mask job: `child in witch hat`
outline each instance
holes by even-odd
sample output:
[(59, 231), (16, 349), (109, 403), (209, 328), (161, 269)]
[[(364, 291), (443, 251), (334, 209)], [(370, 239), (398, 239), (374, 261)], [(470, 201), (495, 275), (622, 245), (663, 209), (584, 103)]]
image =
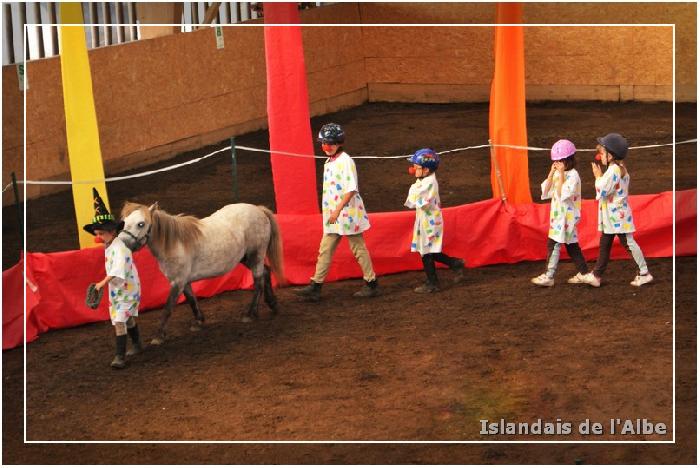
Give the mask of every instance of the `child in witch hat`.
[[(126, 367), (126, 357), (142, 352), (142, 347), (135, 319), (138, 315), (140, 299), (140, 284), (137, 269), (133, 261), (132, 252), (116, 234), (123, 228), (124, 222), (117, 222), (113, 215), (109, 213), (97, 190), (93, 187), (93, 194), (95, 214), (92, 223), (84, 226), (84, 230), (101, 239), (105, 245), (105, 264), (106, 276), (94, 286), (98, 291), (108, 284), (110, 317), (116, 333), (116, 354), (111, 364), (112, 368), (119, 369)], [(133, 346), (127, 353), (127, 333), (131, 338)]]

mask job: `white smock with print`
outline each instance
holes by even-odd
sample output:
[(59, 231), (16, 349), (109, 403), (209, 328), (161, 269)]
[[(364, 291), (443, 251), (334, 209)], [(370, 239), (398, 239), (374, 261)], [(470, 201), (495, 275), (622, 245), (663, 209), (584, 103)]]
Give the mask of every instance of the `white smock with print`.
[[(355, 235), (363, 232), (370, 228), (369, 220), (361, 197), (358, 190), (358, 178), (355, 164), (351, 157), (343, 151), (335, 157), (327, 159), (324, 165), (324, 170), (322, 200), (323, 234)], [(341, 201), (344, 195), (352, 191), (357, 192), (343, 208), (335, 223), (329, 223), (330, 216)]]
[(430, 253), (440, 253), (442, 249), (443, 222), (438, 184), (434, 173), (426, 177), (417, 179), (415, 183), (411, 185), (408, 196), (405, 202), (405, 206), (416, 209), (416, 214), (411, 245), (411, 252), (419, 252), (421, 256)]
[(131, 317), (137, 317), (140, 300), (140, 283), (137, 270), (134, 264), (131, 250), (126, 246), (120, 238), (116, 237), (105, 250), (105, 268), (107, 276), (115, 277), (108, 284), (110, 318), (113, 324), (120, 322), (125, 322)]

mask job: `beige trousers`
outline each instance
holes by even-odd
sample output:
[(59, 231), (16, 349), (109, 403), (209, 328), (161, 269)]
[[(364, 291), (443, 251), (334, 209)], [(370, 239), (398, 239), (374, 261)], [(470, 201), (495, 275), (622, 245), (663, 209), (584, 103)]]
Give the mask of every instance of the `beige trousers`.
[(364, 241), (363, 234), (359, 234), (342, 236), (338, 234), (324, 234), (319, 249), (319, 255), (317, 261), (315, 275), (310, 279), (316, 283), (323, 283), (324, 280), (329, 270), (335, 250), (343, 237), (348, 239), (351, 251), (357, 260), (363, 272), (363, 279), (368, 282), (375, 280), (376, 276), (373, 269), (370, 256)]

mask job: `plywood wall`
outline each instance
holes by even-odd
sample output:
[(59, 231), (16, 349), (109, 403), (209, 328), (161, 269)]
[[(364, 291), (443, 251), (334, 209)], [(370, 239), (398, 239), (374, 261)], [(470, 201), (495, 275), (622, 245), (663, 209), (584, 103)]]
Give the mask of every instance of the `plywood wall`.
[[(531, 26), (524, 29), (525, 51), (526, 91), (528, 100), (673, 100), (673, 66), (674, 28), (670, 26), (638, 26), (634, 24), (676, 23), (676, 100), (681, 101), (696, 101), (696, 17), (694, 8), (688, 4), (596, 4), (526, 3), (524, 7), (524, 24), (592, 24), (588, 26), (569, 26), (561, 27)], [(465, 25), (448, 27), (365, 27), (363, 31), (370, 100), (422, 102), (453, 102), (488, 99), (490, 79), (493, 73), (493, 36), (491, 27), (470, 26), (494, 22), (495, 4), (401, 3), (369, 3), (360, 5), (363, 23), (447, 23)], [(601, 27), (600, 23), (630, 23), (623, 27)]]

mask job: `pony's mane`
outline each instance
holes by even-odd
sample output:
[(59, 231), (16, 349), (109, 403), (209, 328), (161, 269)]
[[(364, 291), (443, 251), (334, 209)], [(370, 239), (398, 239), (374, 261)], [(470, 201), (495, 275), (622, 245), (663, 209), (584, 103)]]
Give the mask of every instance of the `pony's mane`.
[(141, 210), (147, 222), (151, 225), (150, 240), (150, 244), (159, 252), (166, 256), (170, 256), (174, 248), (180, 243), (188, 255), (193, 249), (196, 243), (202, 237), (201, 226), (201, 221), (196, 217), (182, 214), (172, 215), (159, 208), (151, 211), (147, 206), (135, 203), (126, 202), (121, 212), (122, 220), (130, 214), (137, 210)]

